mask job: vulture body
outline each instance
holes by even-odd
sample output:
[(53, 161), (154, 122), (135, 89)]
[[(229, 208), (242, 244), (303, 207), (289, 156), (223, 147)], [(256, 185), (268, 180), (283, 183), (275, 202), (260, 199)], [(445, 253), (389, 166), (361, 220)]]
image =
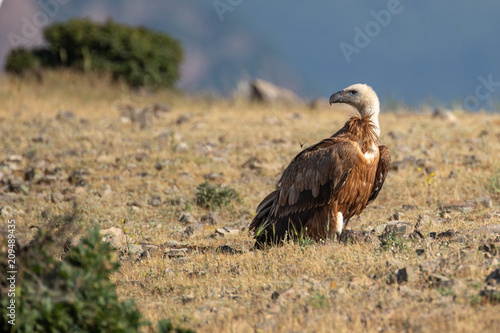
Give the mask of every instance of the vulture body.
[(268, 195), (257, 207), (256, 215), (250, 226), (256, 240), (255, 248), (260, 248), (266, 245), (275, 245), (287, 240), (302, 236), (307, 236), (316, 240), (339, 237), (352, 216), (360, 214), (368, 204), (375, 200), (386, 178), (390, 165), (390, 153), (387, 147), (379, 145), (380, 130), (378, 116), (380, 110), (378, 97), (370, 86), (362, 84), (355, 84), (330, 96), (330, 103), (344, 103), (352, 105), (357, 111), (337, 133), (305, 149), (295, 157), (284, 171), (277, 185), (277, 189)]

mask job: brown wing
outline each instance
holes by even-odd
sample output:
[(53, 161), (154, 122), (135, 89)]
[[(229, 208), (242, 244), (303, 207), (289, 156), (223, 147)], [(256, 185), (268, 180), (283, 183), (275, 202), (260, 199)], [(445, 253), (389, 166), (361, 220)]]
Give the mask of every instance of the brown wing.
[(284, 172), (278, 184), (278, 206), (275, 214), (281, 216), (311, 208), (325, 205), (344, 183), (355, 164), (357, 159), (357, 150), (352, 144), (346, 141), (340, 141), (334, 138), (328, 138), (306, 149), (294, 158)]
[(256, 245), (266, 243), (277, 243), (288, 235), (299, 234), (307, 222), (321, 207), (326, 205), (344, 184), (355, 164), (357, 159), (357, 149), (348, 141), (335, 138), (328, 138), (306, 149), (297, 155), (289, 164), (278, 183), (277, 190), (267, 196), (258, 207), (256, 216), (250, 226), (250, 230), (254, 230), (257, 241)]
[(373, 187), (372, 192), (367, 203), (367, 205), (374, 201), (378, 195), (383, 185), (387, 175), (390, 168), (391, 158), (389, 149), (385, 146), (379, 146), (379, 152), (380, 156), (375, 178), (375, 182)]

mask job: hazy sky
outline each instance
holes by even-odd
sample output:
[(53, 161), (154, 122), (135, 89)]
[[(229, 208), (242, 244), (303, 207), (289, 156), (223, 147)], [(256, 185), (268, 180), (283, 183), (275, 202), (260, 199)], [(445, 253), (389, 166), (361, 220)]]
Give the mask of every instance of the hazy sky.
[(143, 0), (100, 0), (41, 0), (33, 1), (5, 0), (0, 10), (0, 62), (11, 47), (19, 43), (30, 45), (41, 43), (40, 30), (54, 20), (62, 21), (75, 16), (87, 16), (101, 21), (108, 17), (134, 25), (144, 25), (170, 34), (181, 41), (186, 53), (179, 87), (188, 90), (209, 90), (229, 94), (240, 79), (260, 77), (291, 88), (304, 97), (327, 97), (333, 92), (353, 83), (359, 82), (371, 84), (385, 103), (399, 99), (415, 106), (425, 102), (434, 105), (464, 104), (468, 109), (497, 108), (500, 89), (500, 18), (500, 2), (492, 0), (478, 1), (463, 0), (447, 1), (424, 0), (334, 1), (320, 0), (309, 2), (297, 0), (277, 1), (253, 0)]

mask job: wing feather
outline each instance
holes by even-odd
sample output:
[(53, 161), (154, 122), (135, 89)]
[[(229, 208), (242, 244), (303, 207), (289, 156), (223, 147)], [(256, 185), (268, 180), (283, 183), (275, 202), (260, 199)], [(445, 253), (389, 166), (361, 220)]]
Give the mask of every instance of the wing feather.
[(275, 211), (278, 216), (282, 216), (327, 204), (344, 183), (356, 163), (358, 153), (353, 144), (345, 140), (341, 141), (334, 138), (328, 138), (306, 149), (296, 156), (285, 170), (278, 184), (279, 198), (279, 208)]
[(379, 153), (380, 155), (375, 178), (375, 182), (373, 186), (372, 192), (367, 203), (367, 205), (374, 201), (378, 195), (384, 183), (390, 168), (391, 158), (389, 149), (385, 146), (381, 145), (379, 148)]

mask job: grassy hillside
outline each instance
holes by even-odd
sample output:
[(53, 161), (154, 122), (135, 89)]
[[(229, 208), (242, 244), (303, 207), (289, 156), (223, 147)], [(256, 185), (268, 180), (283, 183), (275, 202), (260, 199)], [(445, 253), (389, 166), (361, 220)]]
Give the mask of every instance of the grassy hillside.
[[(430, 113), (381, 113), (382, 142), (391, 149), (394, 166), (377, 200), (349, 224), (348, 229), (372, 232), (372, 243), (358, 242), (317, 244), (306, 240), (265, 251), (249, 251), (254, 242), (246, 229), (260, 200), (273, 189), (280, 172), (302, 148), (330, 135), (343, 125), (351, 111), (348, 107), (326, 106), (317, 109), (263, 106), (171, 92), (152, 94), (129, 91), (125, 86), (111, 86), (105, 78), (79, 76), (69, 73), (48, 73), (43, 81), (0, 78), (0, 179), (1, 229), (6, 230), (7, 218), (16, 218), (19, 240), (26, 244), (40, 227), (61, 230), (69, 213), (74, 227), (59, 236), (78, 238), (87, 225), (101, 223), (101, 229), (117, 227), (126, 232), (129, 245), (150, 244), (153, 250), (139, 258), (131, 251), (116, 254), (122, 261), (120, 272), (111, 277), (122, 299), (134, 299), (144, 316), (153, 323), (165, 317), (180, 325), (200, 331), (243, 332), (411, 331), (415, 332), (458, 331), (498, 331), (500, 327), (500, 278), (486, 282), (487, 276), (500, 266), (500, 159), (500, 115), (456, 113), (457, 122), (431, 117)], [(197, 204), (197, 187), (206, 181), (236, 190), (239, 199), (219, 208), (207, 209)], [(180, 221), (180, 215), (190, 215), (196, 223), (209, 213), (215, 224), (205, 223), (195, 236), (184, 233), (187, 228), (195, 229), (201, 225)], [(411, 223), (398, 232), (384, 233), (385, 224), (391, 219)], [(233, 227), (234, 233), (223, 236), (217, 228)], [(331, 87), (333, 92), (343, 87)]]

